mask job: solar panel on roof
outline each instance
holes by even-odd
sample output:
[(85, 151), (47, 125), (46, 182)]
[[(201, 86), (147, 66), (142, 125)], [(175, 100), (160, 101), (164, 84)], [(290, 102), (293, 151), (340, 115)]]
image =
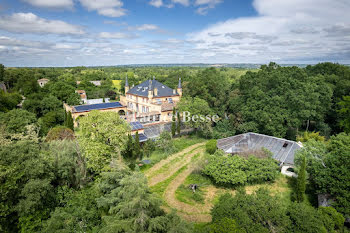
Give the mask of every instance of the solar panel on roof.
[(96, 110), (103, 109), (116, 108), (123, 107), (123, 105), (119, 102), (110, 102), (108, 103), (93, 104), (87, 105), (82, 105), (74, 106), (76, 112), (82, 112)]
[(143, 129), (143, 125), (139, 122), (131, 122), (129, 123), (132, 129), (132, 130), (136, 130)]

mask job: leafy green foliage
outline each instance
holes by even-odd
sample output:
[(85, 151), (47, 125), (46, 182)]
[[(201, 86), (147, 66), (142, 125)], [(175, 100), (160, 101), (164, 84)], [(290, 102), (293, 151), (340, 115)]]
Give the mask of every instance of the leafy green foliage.
[(98, 227), (101, 223), (101, 211), (97, 207), (96, 199), (99, 197), (99, 193), (97, 192), (96, 188), (92, 187), (93, 188), (86, 188), (82, 190), (78, 191), (70, 190), (64, 187), (61, 191), (63, 196), (59, 206), (51, 213), (51, 217), (46, 221), (44, 222), (42, 232), (49, 232), (47, 233), (56, 232), (91, 232), (96, 229), (98, 229)]
[(324, 142), (325, 141), (325, 137), (320, 135), (320, 133), (318, 132), (311, 132), (305, 131), (302, 136), (298, 136), (297, 139), (297, 141), (303, 142), (303, 143), (308, 141), (312, 139), (314, 139), (316, 141), (320, 141)]
[(6, 126), (6, 130), (10, 133), (24, 133), (26, 130), (25, 126), (32, 124), (35, 124), (37, 121), (35, 114), (29, 112), (25, 110), (19, 109), (14, 109), (6, 113), (0, 114), (0, 124)]
[(176, 116), (175, 108), (173, 108), (172, 116), (171, 131), (173, 137), (175, 136), (176, 132), (176, 123), (175, 114)]
[(289, 232), (293, 232), (300, 233), (304, 232), (311, 233), (327, 232), (327, 231), (323, 223), (320, 215), (314, 207), (305, 204), (293, 202), (288, 208), (287, 212), (287, 216), (289, 216), (291, 223), (289, 226)]
[(212, 156), (211, 156), (208, 163), (205, 167), (203, 171), (208, 176), (212, 177), (215, 183), (223, 185), (232, 185), (234, 186), (250, 184), (266, 182), (267, 181), (274, 181), (277, 176), (279, 167), (276, 161), (272, 158), (260, 159), (253, 156), (250, 156), (246, 159), (239, 156), (217, 156), (217, 152)]
[(208, 103), (208, 106), (213, 109), (217, 113), (219, 113), (222, 117), (227, 105), (227, 97), (230, 86), (230, 84), (226, 76), (222, 75), (222, 74), (218, 69), (214, 68), (209, 68), (200, 72), (191, 79), (188, 84), (184, 86), (184, 96), (188, 95), (196, 98), (201, 99)]
[(346, 190), (350, 190), (350, 183), (348, 182), (350, 178), (350, 135), (343, 133), (336, 136), (332, 136), (328, 143), (326, 144), (322, 142), (312, 140), (306, 143), (304, 147), (296, 154), (296, 164), (300, 165), (304, 155), (307, 162), (307, 171), (310, 176), (310, 181), (315, 187), (317, 193), (324, 194), (329, 194), (335, 198), (332, 206), (339, 212), (349, 217), (350, 203), (350, 193)]
[[(161, 202), (156, 196), (149, 191), (146, 178), (144, 177), (142, 173), (136, 172), (131, 173), (121, 170), (120, 172), (108, 174), (101, 174), (108, 179), (102, 179), (101, 187), (105, 195), (97, 199), (98, 206), (107, 210), (109, 215), (104, 216), (101, 232), (183, 232), (188, 232), (188, 226), (183, 222), (174, 214), (166, 215), (160, 207)], [(109, 179), (114, 176), (118, 176), (122, 179)]]
[(15, 92), (16, 93), (6, 93), (2, 90), (0, 90), (0, 112), (6, 112), (13, 109), (20, 103), (22, 99), (21, 95)]
[(64, 115), (64, 111), (65, 110), (61, 109), (60, 110), (48, 112), (38, 120), (38, 125), (39, 123), (41, 135), (46, 135), (49, 131), (49, 130), (57, 125), (61, 124), (63, 123)]
[(350, 96), (344, 96), (342, 101), (337, 104), (342, 108), (339, 110), (340, 116), (341, 114), (342, 119), (340, 122), (341, 127), (343, 127), (345, 131), (345, 132), (350, 133)]
[(76, 105), (80, 104), (80, 98), (78, 94), (76, 93), (75, 92), (75, 87), (66, 83), (62, 81), (57, 81), (59, 82), (50, 82), (46, 85), (45, 86), (51, 94), (55, 96), (60, 100), (65, 102), (69, 105)]
[(128, 133), (130, 132), (130, 126), (114, 112), (109, 112), (91, 111), (88, 115), (79, 120), (79, 130), (77, 133), (79, 142), (86, 158), (88, 168), (98, 173), (107, 168), (109, 163), (114, 159), (121, 159), (121, 153), (125, 148)]
[(53, 128), (48, 132), (48, 133), (45, 140), (47, 141), (64, 140), (73, 140), (74, 138), (74, 132), (70, 129), (63, 126), (58, 126)]
[(0, 165), (1, 169), (0, 180), (1, 185), (0, 194), (0, 210), (2, 231), (11, 231), (11, 229), (16, 228), (16, 222), (20, 220), (22, 224), (17, 227), (28, 229), (38, 229), (40, 226), (40, 220), (38, 223), (37, 218), (42, 214), (46, 215), (49, 213), (46, 210), (51, 208), (54, 203), (53, 188), (50, 182), (53, 178), (53, 174), (51, 171), (51, 165), (48, 160), (40, 154), (40, 149), (39, 145), (28, 140), (11, 143), (8, 145), (2, 145), (0, 149)]
[(159, 138), (156, 142), (157, 148), (162, 151), (169, 154), (170, 153), (172, 153), (174, 151), (174, 147), (171, 134), (169, 132), (165, 131), (163, 131), (160, 136)]
[(296, 199), (298, 202), (302, 202), (304, 201), (306, 186), (306, 159), (305, 156), (302, 160), (301, 166), (298, 173), (296, 189)]
[(247, 72), (239, 81), (238, 92), (235, 98), (230, 98), (229, 110), (234, 114), (237, 126), (239, 132), (257, 131), (260, 133), (282, 137), (286, 136), (289, 129), (299, 129), (305, 124), (311, 121), (322, 123), (324, 120), (324, 116), (331, 107), (331, 100), (333, 92), (331, 85), (327, 83), (325, 77), (320, 75), (316, 76), (308, 76), (307, 72), (297, 67), (281, 67), (271, 62), (268, 66), (263, 66), (259, 72)]
[(181, 132), (181, 120), (180, 113), (181, 112), (177, 111), (177, 119), (176, 132), (179, 136)]
[(71, 112), (69, 111), (70, 112), (65, 112), (66, 116), (65, 114), (65, 119), (64, 123), (65, 127), (66, 127), (72, 130), (73, 132), (74, 128), (74, 123)]
[(333, 208), (331, 207), (319, 207), (318, 212), (320, 213), (322, 221), (328, 232), (338, 232), (336, 231), (342, 232), (342, 231), (344, 228), (344, 224), (345, 218)]
[(217, 141), (214, 139), (210, 140), (206, 143), (206, 152), (208, 152), (210, 154), (214, 154), (217, 149)]
[(211, 115), (213, 112), (206, 101), (197, 97), (191, 98), (193, 97), (182, 97), (180, 101), (177, 106), (179, 111), (183, 114), (185, 113), (183, 112), (188, 112), (188, 117), (192, 119), (193, 115), (198, 117), (200, 116), (204, 117), (203, 120), (198, 118), (195, 121), (191, 120), (184, 122), (184, 124), (192, 128), (198, 129), (202, 131), (204, 131), (208, 128), (212, 128), (211, 127), (212, 122), (205, 119), (206, 115)]
[(218, 203), (213, 208), (211, 212), (213, 220), (213, 223), (218, 223), (227, 218), (235, 220), (239, 227), (246, 232), (283, 232), (290, 223), (288, 218), (285, 213), (285, 210), (277, 197), (270, 196), (267, 190), (263, 189), (260, 189), (251, 195), (247, 195), (243, 190), (239, 190), (233, 198), (230, 194), (225, 194), (220, 197)]

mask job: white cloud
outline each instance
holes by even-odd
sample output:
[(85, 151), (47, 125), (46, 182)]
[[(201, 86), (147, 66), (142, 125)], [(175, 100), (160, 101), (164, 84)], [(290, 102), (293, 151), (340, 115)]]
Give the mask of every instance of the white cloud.
[(159, 27), (157, 25), (149, 24), (144, 24), (142, 25), (130, 28), (131, 29), (135, 29), (139, 31), (148, 31), (155, 30), (159, 30)]
[(189, 6), (190, 4), (189, 0), (172, 0), (172, 3), (176, 3), (180, 4), (184, 6)]
[[(255, 0), (253, 4), (259, 16), (233, 19), (215, 24), (201, 31), (189, 34), (188, 37), (190, 41), (194, 42), (196, 49), (210, 51), (215, 53), (217, 58), (221, 58), (227, 60), (227, 62), (267, 62), (273, 59), (279, 59), (282, 61), (293, 61), (321, 59), (327, 57), (330, 59), (339, 59), (339, 55), (343, 53), (343, 59), (350, 60), (349, 53), (343, 51), (349, 51), (350, 45), (338, 46), (350, 40), (350, 13), (350, 2), (340, 0)], [(196, 3), (207, 4), (214, 1), (204, 0), (197, 0)], [(201, 43), (196, 43), (196, 41), (201, 41)]]
[(101, 32), (99, 35), (100, 38), (107, 39), (132, 39), (137, 38), (137, 35), (124, 33), (120, 32), (110, 33), (112, 32)]
[(82, 6), (86, 8), (87, 10), (91, 11), (95, 11), (95, 10), (101, 15), (111, 17), (120, 17), (126, 15), (126, 11), (123, 7), (122, 9), (123, 3), (121, 0), (79, 0)]
[(163, 1), (161, 0), (152, 0), (148, 3), (151, 5), (158, 8), (162, 6), (163, 6)]
[(20, 33), (46, 34), (52, 34), (73, 35), (81, 35), (85, 33), (83, 29), (79, 26), (70, 24), (60, 20), (50, 20), (38, 17), (38, 16), (32, 13), (15, 13), (11, 15), (5, 15), (0, 17), (0, 29), (11, 32)]
[(27, 3), (36, 7), (46, 8), (65, 9), (72, 9), (74, 5), (73, 0), (22, 0), (22, 1)]
[(223, 1), (224, 0), (191, 0), (193, 1), (187, 0), (169, 0), (167, 5), (162, 1), (164, 0), (152, 0), (148, 3), (151, 5), (158, 8), (161, 7), (165, 7), (170, 8), (174, 7), (175, 4), (178, 4), (188, 7), (192, 5), (193, 7), (197, 7), (196, 11), (195, 12), (202, 15), (206, 15), (207, 14), (209, 9), (211, 9), (215, 8), (215, 6)]

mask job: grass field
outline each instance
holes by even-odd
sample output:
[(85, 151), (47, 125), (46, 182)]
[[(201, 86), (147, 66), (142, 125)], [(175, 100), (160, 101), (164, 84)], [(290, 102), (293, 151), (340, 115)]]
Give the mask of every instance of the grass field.
[[(196, 223), (207, 222), (211, 221), (210, 211), (221, 195), (225, 193), (230, 193), (234, 195), (236, 191), (234, 188), (221, 187), (215, 186), (211, 179), (200, 172), (200, 168), (206, 160), (206, 153), (204, 149), (205, 140), (194, 137), (184, 137), (175, 139), (178, 152), (167, 156), (159, 160), (162, 156), (152, 154), (153, 158), (158, 159), (158, 162), (148, 169), (143, 171), (147, 177), (151, 191), (160, 196), (164, 202), (164, 209), (168, 211), (172, 209), (176, 209), (178, 214), (187, 221)], [(274, 182), (261, 184), (249, 185), (244, 187), (247, 193), (250, 194), (261, 188), (265, 188), (271, 191), (271, 195), (276, 195), (281, 197), (285, 206), (290, 205), (291, 201), (293, 182), (290, 178), (280, 174)], [(196, 184), (200, 187), (194, 193), (189, 187), (190, 184)]]

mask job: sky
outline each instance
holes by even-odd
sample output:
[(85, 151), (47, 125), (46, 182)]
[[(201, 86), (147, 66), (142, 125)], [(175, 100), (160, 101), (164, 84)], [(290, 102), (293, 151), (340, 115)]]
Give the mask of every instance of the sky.
[(282, 64), (313, 64), (326, 61), (350, 64), (350, 0), (345, 0), (0, 0), (0, 62), (8, 67), (15, 66), (101, 66), (135, 64), (213, 63), (257, 63), (262, 64), (272, 61)]

